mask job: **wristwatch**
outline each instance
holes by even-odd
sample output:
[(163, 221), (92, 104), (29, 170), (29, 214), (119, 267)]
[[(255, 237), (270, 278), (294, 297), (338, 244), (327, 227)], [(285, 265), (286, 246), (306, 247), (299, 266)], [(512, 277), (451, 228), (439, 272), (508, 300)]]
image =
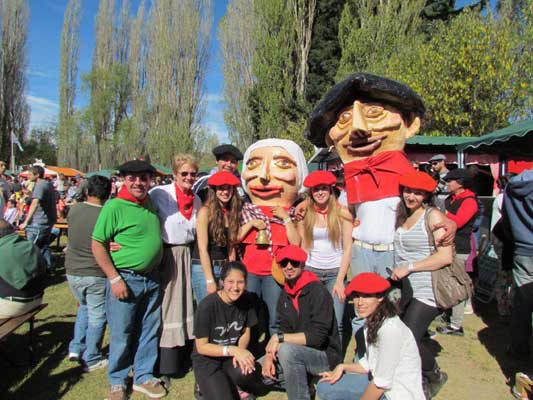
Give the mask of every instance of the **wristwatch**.
[(284, 336), (283, 332), (278, 332), (277, 335), (278, 341), (279, 343), (283, 343), (284, 341)]

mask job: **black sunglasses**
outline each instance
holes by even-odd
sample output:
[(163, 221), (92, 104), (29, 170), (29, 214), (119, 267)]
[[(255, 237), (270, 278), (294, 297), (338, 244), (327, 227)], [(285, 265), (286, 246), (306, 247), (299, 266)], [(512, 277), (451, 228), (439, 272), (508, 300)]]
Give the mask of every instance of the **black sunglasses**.
[(286, 268), (290, 262), (294, 269), (295, 268), (300, 268), (302, 265), (303, 264), (297, 261), (286, 259), (285, 259), (279, 263), (282, 268)]
[(197, 176), (197, 172), (179, 172), (180, 176), (185, 177), (189, 175), (189, 176), (193, 177), (193, 178)]

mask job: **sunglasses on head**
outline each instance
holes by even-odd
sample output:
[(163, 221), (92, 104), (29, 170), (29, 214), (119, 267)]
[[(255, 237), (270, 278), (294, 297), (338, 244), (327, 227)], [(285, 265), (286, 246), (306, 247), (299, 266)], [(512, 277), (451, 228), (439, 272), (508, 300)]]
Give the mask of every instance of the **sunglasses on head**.
[(189, 175), (190, 176), (194, 178), (197, 176), (197, 172), (189, 172), (183, 171), (185, 172), (181, 172), (178, 174), (182, 177), (185, 177)]
[(290, 262), (292, 266), (294, 267), (292, 268), (298, 268), (302, 266), (302, 263), (301, 263), (297, 261), (286, 259), (285, 259), (278, 264), (283, 268), (286, 268)]

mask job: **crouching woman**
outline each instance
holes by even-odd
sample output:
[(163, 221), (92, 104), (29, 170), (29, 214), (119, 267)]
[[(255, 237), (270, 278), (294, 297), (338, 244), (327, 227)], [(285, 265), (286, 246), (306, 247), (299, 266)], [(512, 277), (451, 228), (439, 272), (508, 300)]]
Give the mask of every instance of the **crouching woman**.
[(222, 267), (221, 274), (221, 281), (222, 289), (205, 297), (200, 304), (196, 312), (194, 326), (195, 344), (192, 356), (195, 377), (204, 400), (229, 399), (239, 399), (238, 388), (250, 393), (255, 393), (262, 389), (261, 375), (253, 355), (247, 348), (250, 341), (250, 329), (258, 323), (252, 295), (245, 291), (246, 286), (247, 272), (245, 266), (239, 262), (231, 262)]
[(422, 389), (421, 362), (416, 342), (410, 330), (397, 316), (395, 307), (386, 296), (390, 283), (385, 279), (374, 273), (361, 273), (354, 278), (346, 288), (346, 296), (353, 299), (357, 314), (366, 320), (364, 328), (364, 334), (366, 345), (366, 354), (355, 364), (339, 364), (332, 372), (325, 372), (321, 374), (322, 378), (317, 388), (317, 392), (321, 400), (345, 400), (352, 399), (377, 400), (381, 399), (394, 400), (425, 400), (424, 394)]

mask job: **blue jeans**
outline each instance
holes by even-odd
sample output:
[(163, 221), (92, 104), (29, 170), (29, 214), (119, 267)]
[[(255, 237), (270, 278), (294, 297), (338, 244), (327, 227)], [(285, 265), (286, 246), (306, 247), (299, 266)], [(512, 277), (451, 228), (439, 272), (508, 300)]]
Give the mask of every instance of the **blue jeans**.
[[(194, 296), (196, 300), (196, 304), (199, 304), (207, 295), (207, 287), (205, 275), (201, 264), (199, 260), (193, 259), (191, 265), (191, 280), (193, 292)], [(213, 274), (215, 281), (218, 286), (218, 281), (220, 278), (221, 266), (220, 262), (215, 261), (213, 264)]]
[(40, 250), (46, 265), (47, 271), (53, 271), (53, 260), (50, 248), (51, 226), (48, 225), (32, 224), (26, 226), (26, 236), (27, 240), (33, 242)]
[(129, 371), (133, 369), (133, 380), (135, 384), (142, 384), (153, 378), (153, 373), (158, 355), (158, 335), (161, 323), (161, 303), (159, 277), (154, 272), (144, 275), (118, 270), (129, 290), (129, 297), (125, 300), (119, 300), (112, 294), (108, 280), (106, 284), (107, 316), (110, 335), (109, 352), (108, 377), (111, 385), (121, 385), (125, 386)]
[(81, 355), (84, 362), (89, 366), (93, 365), (102, 359), (101, 344), (105, 329), (106, 320), (105, 305), (105, 300), (106, 278), (102, 277), (86, 276), (76, 276), (67, 274), (67, 279), (70, 287), (79, 304), (74, 329), (74, 336), (69, 345), (69, 352)]
[[(327, 288), (331, 294), (335, 284), (338, 274), (340, 268), (335, 268), (324, 270), (314, 268), (310, 267), (306, 267), (306, 271), (307, 270), (315, 274), (318, 278)], [(342, 344), (343, 332), (343, 318), (345, 303), (340, 301), (337, 295), (332, 295), (333, 299), (334, 311), (337, 322), (338, 329), (341, 340)]]
[[(385, 278), (389, 278), (389, 274), (386, 270), (386, 268), (392, 269), (394, 265), (394, 251), (375, 251), (371, 249), (366, 249), (355, 243), (352, 247), (352, 253), (351, 264), (352, 278), (362, 272), (373, 272), (378, 274)], [(364, 320), (356, 316), (352, 321), (352, 332), (354, 333), (363, 326)]]
[(306, 400), (310, 399), (308, 376), (318, 376), (319, 373), (330, 370), (328, 359), (325, 351), (321, 351), (310, 347), (288, 343), (281, 343), (277, 354), (278, 360), (277, 371), (276, 371), (280, 384), (286, 389), (288, 400)]
[(358, 400), (364, 393), (369, 383), (368, 374), (345, 374), (341, 378), (341, 379), (332, 385), (328, 382), (320, 382), (317, 386), (317, 395), (322, 400)]
[(249, 273), (247, 281), (247, 290), (250, 292), (256, 293), (263, 301), (267, 305), (269, 316), (269, 328), (270, 336), (277, 332), (278, 325), (277, 322), (277, 302), (282, 289), (278, 283), (274, 279), (271, 275), (262, 276)]
[(515, 281), (517, 284), (514, 295), (511, 321), (511, 349), (518, 354), (528, 355), (530, 352), (530, 348), (529, 344), (532, 333), (533, 294), (533, 256), (529, 256), (513, 255), (513, 272)]

